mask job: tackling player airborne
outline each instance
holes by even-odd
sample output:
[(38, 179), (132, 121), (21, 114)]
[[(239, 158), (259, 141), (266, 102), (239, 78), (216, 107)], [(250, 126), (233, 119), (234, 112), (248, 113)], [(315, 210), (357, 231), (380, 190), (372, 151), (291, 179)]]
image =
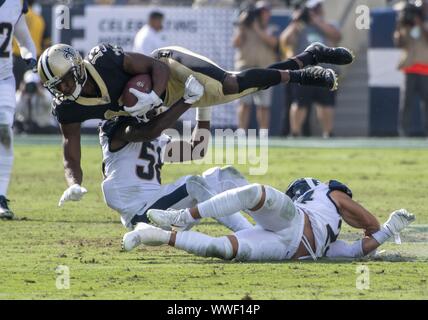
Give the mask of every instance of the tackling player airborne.
[[(79, 53), (70, 46), (61, 44), (55, 45), (45, 50), (38, 63), (38, 71), (44, 85), (54, 96), (54, 114), (58, 120), (63, 134), (64, 161), (65, 173), (69, 188), (64, 192), (61, 203), (68, 200), (79, 200), (86, 191), (81, 185), (83, 175), (80, 163), (81, 154), (80, 143), (80, 123), (89, 119), (106, 119), (118, 115), (145, 116), (147, 112), (163, 104), (168, 107), (174, 105), (183, 95), (186, 79), (193, 74), (197, 81), (203, 84), (204, 95), (194, 106), (201, 107), (225, 103), (261, 89), (281, 83), (295, 83), (327, 87), (333, 90), (337, 88), (337, 78), (333, 71), (318, 67), (302, 68), (320, 63), (347, 64), (353, 62), (353, 54), (346, 48), (330, 48), (317, 43), (310, 46), (302, 53), (295, 57), (272, 65), (267, 69), (250, 69), (239, 73), (227, 72), (208, 59), (183, 48), (173, 47), (159, 49), (154, 52), (152, 57), (130, 52), (124, 52), (120, 47), (109, 44), (102, 44), (92, 49), (86, 58), (82, 59)], [(149, 94), (139, 93), (137, 105), (132, 106), (122, 106), (120, 97), (127, 82), (132, 76), (148, 72), (152, 77), (153, 88)], [(158, 137), (165, 127), (159, 116), (149, 122), (154, 122), (145, 134), (147, 139)]]

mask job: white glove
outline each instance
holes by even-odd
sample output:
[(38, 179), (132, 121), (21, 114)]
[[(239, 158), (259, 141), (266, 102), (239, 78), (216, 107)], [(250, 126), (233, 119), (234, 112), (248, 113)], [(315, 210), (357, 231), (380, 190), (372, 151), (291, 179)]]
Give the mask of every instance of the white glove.
[(134, 117), (140, 116), (144, 116), (147, 112), (160, 105), (164, 102), (160, 99), (154, 91), (147, 94), (139, 91), (133, 88), (130, 88), (129, 91), (131, 93), (138, 99), (137, 103), (131, 107), (124, 106), (124, 110)]
[(87, 191), (84, 187), (82, 187), (78, 184), (74, 184), (64, 191), (64, 192), (58, 204), (58, 206), (62, 206), (66, 201), (79, 201)]
[(187, 79), (185, 85), (185, 91), (183, 97), (185, 99), (185, 103), (189, 104), (193, 104), (201, 99), (204, 93), (204, 88), (202, 84), (192, 75), (190, 75)]

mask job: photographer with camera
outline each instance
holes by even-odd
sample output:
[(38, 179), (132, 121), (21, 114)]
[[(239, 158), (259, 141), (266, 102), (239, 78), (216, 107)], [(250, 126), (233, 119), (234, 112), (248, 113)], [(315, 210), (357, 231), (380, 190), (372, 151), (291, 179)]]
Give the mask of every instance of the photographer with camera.
[[(251, 5), (245, 8), (240, 15), (238, 24), (233, 41), (233, 45), (237, 50), (235, 57), (235, 70), (243, 70), (258, 67), (266, 67), (277, 61), (278, 38), (273, 35), (273, 31), (269, 27), (269, 23), (271, 15), (271, 8), (270, 4), (264, 1), (258, 1), (255, 5)], [(259, 129), (268, 129), (270, 121), (270, 108), (272, 97), (272, 87), (245, 97), (240, 100), (240, 105), (238, 111), (238, 117), (239, 133), (244, 134), (248, 128), (250, 120), (252, 103), (257, 107), (257, 118)], [(262, 134), (268, 131), (261, 131)]]
[(14, 126), (17, 133), (31, 133), (35, 134), (50, 133), (58, 133), (59, 131), (55, 125), (55, 122), (51, 113), (51, 99), (41, 84), (40, 80), (38, 75), (30, 70), (25, 73), (22, 81), (16, 94), (16, 109)]
[(423, 101), (425, 106), (425, 123), (426, 133), (428, 133), (428, 29), (422, 1), (411, 2), (409, 1), (404, 3), (404, 8), (399, 12), (394, 37), (396, 46), (403, 49), (403, 54), (398, 67), (405, 73), (405, 90), (401, 113), (401, 123), (404, 135), (410, 136), (415, 134), (414, 129), (412, 133), (412, 114), (413, 108), (419, 101)]
[[(288, 57), (302, 51), (313, 42), (319, 42), (331, 46), (336, 46), (341, 39), (341, 33), (337, 27), (325, 20), (325, 15), (323, 5), (324, 0), (310, 0), (303, 3), (303, 7), (298, 6), (294, 12), (292, 20), (288, 27), (281, 33), (280, 40), (280, 45), (282, 50)], [(307, 117), (308, 111), (312, 104), (316, 104), (317, 115), (322, 127), (323, 137), (327, 138), (332, 135), (334, 119), (335, 93), (323, 88), (293, 86), (291, 89), (290, 128), (292, 136), (300, 136), (302, 133), (302, 127)]]

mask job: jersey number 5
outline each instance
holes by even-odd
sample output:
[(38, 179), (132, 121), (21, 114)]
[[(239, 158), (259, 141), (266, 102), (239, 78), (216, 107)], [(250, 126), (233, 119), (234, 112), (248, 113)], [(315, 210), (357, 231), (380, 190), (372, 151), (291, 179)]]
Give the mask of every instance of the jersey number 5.
[(161, 159), (161, 149), (159, 146), (156, 151), (157, 155), (157, 161), (154, 155), (148, 152), (149, 149), (155, 152), (155, 148), (153, 144), (149, 142), (144, 142), (141, 150), (139, 158), (150, 162), (147, 166), (147, 173), (144, 169), (146, 166), (137, 166), (136, 171), (138, 177), (144, 180), (152, 180), (156, 172), (156, 178), (159, 184), (161, 183), (160, 171), (162, 166)]
[(0, 35), (5, 38), (4, 39), (3, 43), (0, 44), (0, 58), (9, 58), (10, 56), (10, 52), (6, 51), (11, 38), (12, 30), (12, 24), (8, 23), (0, 23)]

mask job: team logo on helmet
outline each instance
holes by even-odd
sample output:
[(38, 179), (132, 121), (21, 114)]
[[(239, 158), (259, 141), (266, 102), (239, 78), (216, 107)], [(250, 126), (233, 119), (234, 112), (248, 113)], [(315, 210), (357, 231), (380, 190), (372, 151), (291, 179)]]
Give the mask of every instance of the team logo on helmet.
[(69, 47), (65, 47), (65, 48), (56, 49), (62, 52), (64, 56), (65, 59), (73, 59), (75, 56), (75, 50), (73, 48)]

